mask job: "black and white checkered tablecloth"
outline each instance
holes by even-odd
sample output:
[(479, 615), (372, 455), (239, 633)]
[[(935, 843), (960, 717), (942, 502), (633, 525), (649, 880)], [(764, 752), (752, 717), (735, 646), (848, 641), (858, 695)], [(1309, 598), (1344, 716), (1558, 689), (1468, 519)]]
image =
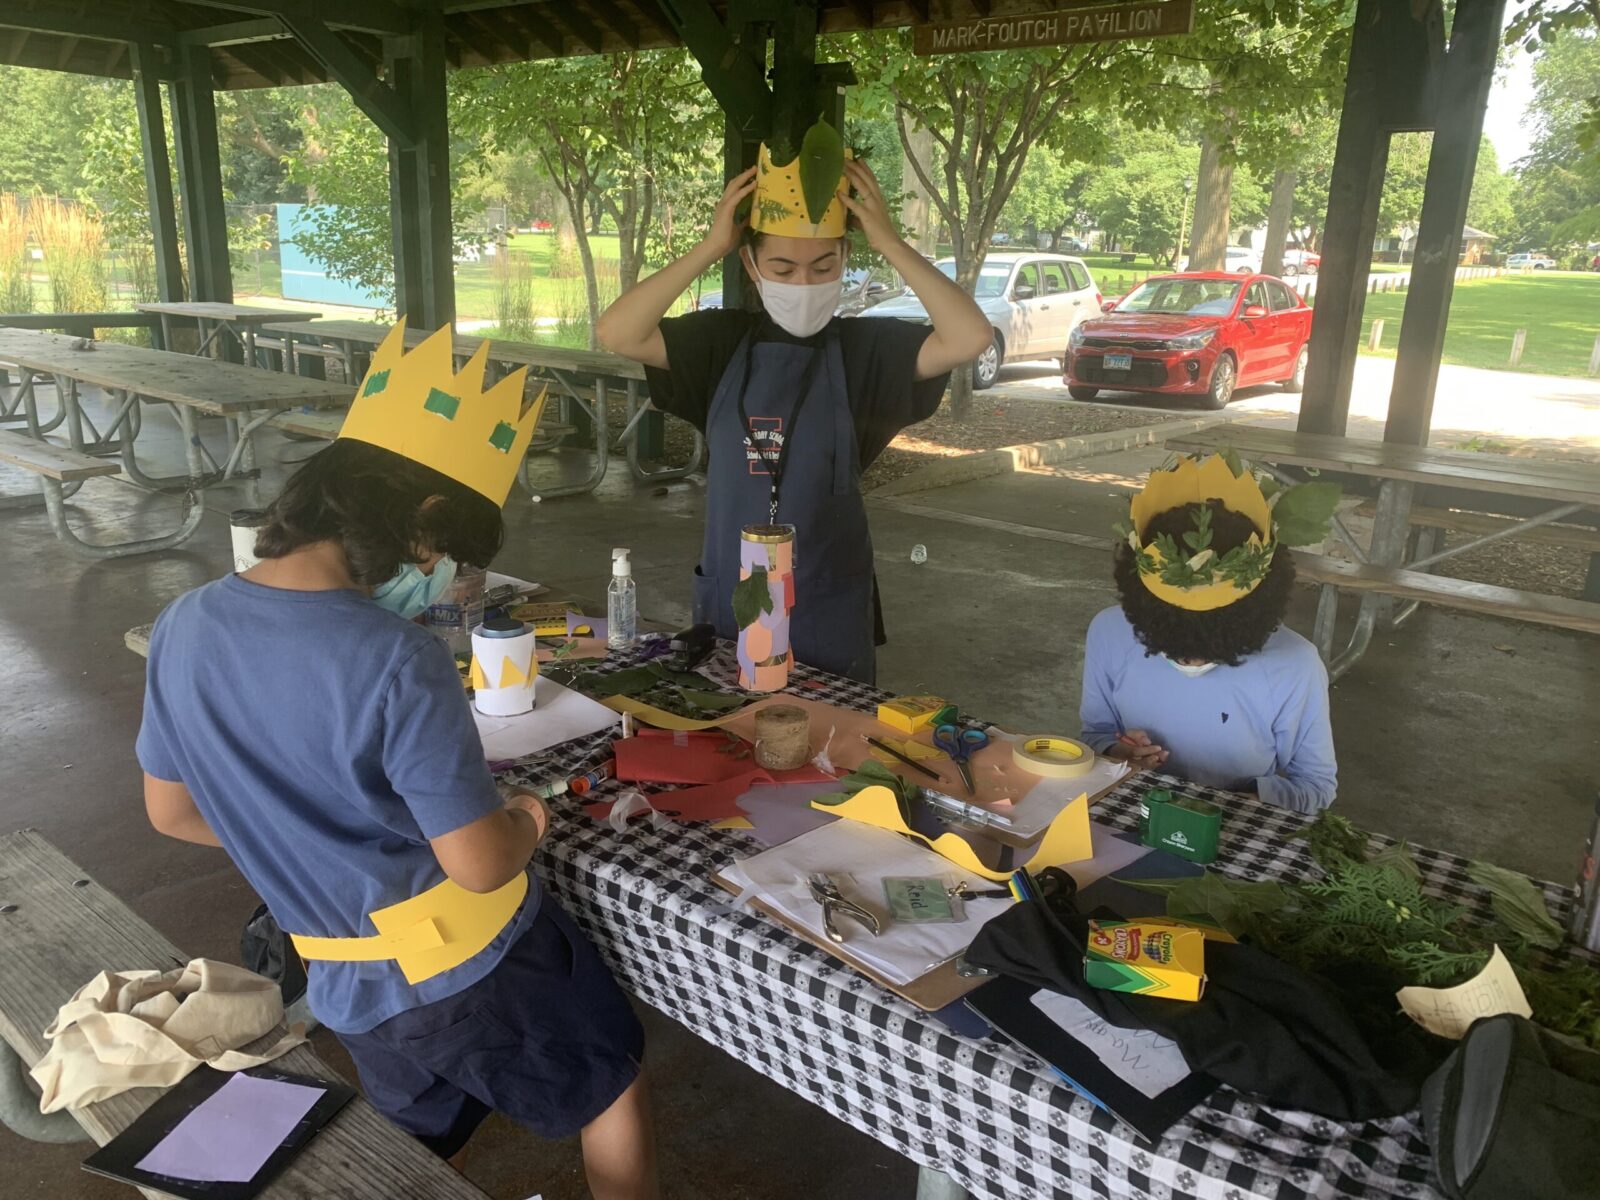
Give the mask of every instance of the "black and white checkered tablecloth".
[[(551, 804), (558, 821), (535, 863), (549, 890), (587, 931), (627, 990), (735, 1057), (917, 1163), (942, 1169), (984, 1200), (1091, 1197), (1237, 1200), (1391, 1196), (1437, 1198), (1419, 1122), (1413, 1116), (1349, 1125), (1298, 1112), (1270, 1109), (1223, 1088), (1151, 1146), (1065, 1085), (1047, 1065), (1000, 1037), (965, 1037), (757, 913), (738, 910), (709, 877), (719, 867), (762, 848), (743, 833), (675, 823), (658, 830), (638, 820), (623, 835), (584, 816), (573, 796)], [(1122, 784), (1095, 807), (1094, 820), (1111, 830), (1138, 832), (1138, 795), (1155, 784), (1205, 798), (1225, 810), (1218, 869), (1243, 878), (1294, 878), (1315, 871), (1303, 843), (1289, 839), (1308, 819), (1255, 800), (1165, 777), (1142, 776)], [(1416, 851), (1428, 891), (1488, 916), (1487, 894), (1467, 880), (1464, 860), (1440, 851)], [(862, 684), (800, 667), (789, 688), (796, 695), (871, 711), (886, 694)], [(527, 781), (583, 773), (610, 757), (610, 734), (557, 746), (550, 761), (505, 775)], [(726, 687), (737, 675), (730, 648), (724, 647), (703, 670)], [(1545, 895), (1558, 921), (1572, 900), (1570, 890), (1545, 883)], [(634, 664), (613, 654), (605, 671)], [(602, 798), (622, 789), (613, 780), (597, 793)]]

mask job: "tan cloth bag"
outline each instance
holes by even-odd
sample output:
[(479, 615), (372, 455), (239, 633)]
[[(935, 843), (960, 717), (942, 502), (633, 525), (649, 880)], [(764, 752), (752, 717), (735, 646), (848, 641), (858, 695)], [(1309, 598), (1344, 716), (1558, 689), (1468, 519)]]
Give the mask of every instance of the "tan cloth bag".
[(56, 1019), (43, 1033), (51, 1046), (30, 1073), (42, 1089), (41, 1113), (80, 1107), (137, 1087), (174, 1085), (203, 1063), (221, 1070), (233, 1071), (268, 1063), (306, 1040), (299, 1024), (260, 1054), (244, 1054), (237, 1049), (269, 1033), (283, 1018), (282, 996), (276, 983), (235, 965), (197, 958), (184, 967), (163, 973), (152, 971), (102, 972), (60, 1009)]

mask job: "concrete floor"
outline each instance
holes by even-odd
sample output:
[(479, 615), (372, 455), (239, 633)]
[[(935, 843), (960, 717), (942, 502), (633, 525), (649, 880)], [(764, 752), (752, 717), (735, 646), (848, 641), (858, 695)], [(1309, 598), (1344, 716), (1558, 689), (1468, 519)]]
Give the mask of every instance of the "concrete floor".
[[(134, 751), (144, 663), (121, 645), (124, 629), (149, 621), (173, 597), (228, 570), (227, 511), (246, 503), (244, 484), (211, 490), (202, 532), (177, 552), (95, 564), (72, 555), (53, 538), (42, 513), (0, 513), (0, 726), (7, 735), (0, 832), (36, 826), (189, 953), (232, 959), (254, 897), (221, 854), (160, 838), (144, 823)], [(1537, 627), (1425, 610), (1387, 637), (1333, 691), (1333, 718), (1341, 765), (1339, 811), (1364, 826), (1564, 881), (1573, 874), (1597, 780), (1593, 768), (1600, 740), (1600, 642)], [(1014, 730), (1074, 730), (1084, 626), (1110, 600), (1108, 527), (1125, 509), (1130, 465), (1109, 458), (1051, 474), (1002, 477), (870, 504), (890, 640), (880, 655), (879, 680), (892, 691), (935, 691)], [(669, 1197), (872, 1199), (911, 1196), (916, 1172), (906, 1162), (663, 1019), (647, 1015)], [(666, 623), (688, 618), (688, 577), (698, 553), (703, 490), (691, 484), (635, 488), (620, 469), (597, 496), (531, 504), (518, 492), (508, 508), (509, 537), (497, 569), (594, 596), (603, 592), (612, 545), (632, 546), (643, 612)], [(574, 1144), (548, 1144), (497, 1118), (474, 1140), (466, 1172), (496, 1198), (583, 1196)], [(0, 1200), (120, 1197), (127, 1191), (77, 1171), (83, 1148), (35, 1146), (0, 1131)], [(92, 481), (71, 507), (81, 533), (102, 539), (154, 532), (176, 521), (178, 502), (113, 481)], [(313, 447), (267, 436), (262, 440), (265, 494)], [(167, 420), (152, 413), (146, 431), (158, 468), (177, 469), (177, 443), (159, 436)], [(1308, 631), (1312, 593), (1304, 592), (1290, 623)], [(0, 495), (25, 490), (25, 481), (0, 468)], [(317, 1045), (332, 1063), (348, 1066), (325, 1033)], [(208, 421), (204, 437), (220, 451), (220, 427)], [(909, 561), (917, 543), (929, 550), (925, 565)]]

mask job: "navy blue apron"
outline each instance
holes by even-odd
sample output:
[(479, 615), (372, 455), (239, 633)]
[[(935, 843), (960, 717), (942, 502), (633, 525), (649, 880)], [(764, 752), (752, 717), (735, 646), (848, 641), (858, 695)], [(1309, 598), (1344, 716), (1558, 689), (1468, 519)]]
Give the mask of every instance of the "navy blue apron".
[[(796, 589), (790, 639), (797, 661), (869, 683), (874, 681), (873, 555), (860, 482), (861, 471), (837, 328), (831, 324), (812, 345), (756, 340), (748, 332), (720, 380), (708, 412), (706, 430), (709, 454), (705, 540), (695, 580), (694, 620), (714, 623), (719, 636), (733, 638), (739, 633), (732, 614), (732, 593), (740, 575), (740, 532), (744, 526), (769, 524), (774, 468), (783, 454), (776, 523), (795, 525)], [(749, 446), (740, 413), (740, 390), (757, 449)], [(796, 394), (809, 381), (804, 397)]]

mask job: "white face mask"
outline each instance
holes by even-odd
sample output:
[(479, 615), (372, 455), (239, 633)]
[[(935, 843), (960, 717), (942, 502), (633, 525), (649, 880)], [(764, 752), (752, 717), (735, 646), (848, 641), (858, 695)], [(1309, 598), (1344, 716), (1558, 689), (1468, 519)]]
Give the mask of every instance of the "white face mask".
[(1176, 661), (1163, 655), (1164, 660), (1175, 669), (1186, 676), (1193, 678), (1202, 676), (1216, 668), (1219, 664), (1212, 662), (1197, 664), (1187, 664)]
[(762, 276), (751, 258), (751, 265), (766, 312), (779, 327), (795, 337), (808, 338), (821, 331), (830, 321), (842, 298), (843, 278), (817, 284), (793, 284), (768, 280)]

